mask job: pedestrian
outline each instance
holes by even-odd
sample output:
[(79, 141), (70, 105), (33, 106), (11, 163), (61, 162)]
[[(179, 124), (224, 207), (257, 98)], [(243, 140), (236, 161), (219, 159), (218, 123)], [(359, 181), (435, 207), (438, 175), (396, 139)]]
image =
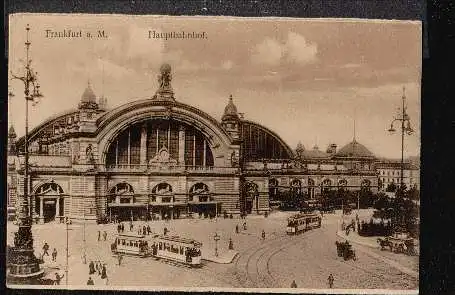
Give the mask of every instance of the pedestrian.
[(130, 221), (130, 231), (132, 231), (134, 226), (133, 227), (133, 223), (134, 222)]
[(146, 235), (147, 233), (147, 229), (145, 225), (144, 224), (143, 228), (142, 232), (143, 230), (143, 235)]
[(99, 229), (98, 231), (98, 241), (102, 240), (101, 239), (101, 233)]
[(54, 247), (52, 254), (52, 261), (56, 261), (57, 253), (56, 247), (55, 249)]
[(61, 280), (64, 276), (65, 275), (60, 276), (56, 271), (55, 275), (55, 279), (54, 284), (56, 285), (60, 285)]
[(94, 285), (94, 282), (90, 276), (87, 282), (87, 285)]
[(95, 269), (93, 261), (90, 261), (89, 266), (89, 275), (93, 275), (91, 274), (95, 273)]
[(121, 226), (119, 223), (117, 226), (117, 231), (119, 234), (121, 230)]
[(121, 231), (123, 234), (124, 230), (124, 224), (122, 221), (121, 226)]
[(147, 223), (147, 234), (150, 235), (151, 231), (151, 229), (149, 225)]
[(123, 259), (123, 256), (120, 254), (119, 253), (117, 257), (118, 259), (118, 266), (120, 266)]
[(238, 223), (235, 228), (236, 233), (238, 234), (239, 232), (239, 228)]
[(243, 224), (243, 229), (246, 230), (247, 230), (247, 225), (245, 221)]
[(43, 258), (45, 254), (46, 255), (49, 256), (48, 252), (49, 248), (49, 245), (47, 243), (46, 241), (45, 244), (43, 246)]
[(106, 264), (102, 265), (101, 270), (101, 279), (107, 279), (106, 265), (104, 265)]
[(297, 285), (294, 279), (291, 284), (291, 288), (297, 288)]
[(334, 278), (332, 274), (330, 274), (328, 278), (328, 280), (329, 288), (333, 288), (334, 280)]
[(167, 227), (164, 227), (164, 231), (163, 229), (164, 235), (167, 235), (168, 230)]
[(105, 242), (107, 237), (107, 233), (105, 230), (103, 233), (103, 238)]
[(234, 249), (233, 244), (233, 242), (231, 238), (229, 238), (229, 244), (228, 249), (233, 250)]
[(99, 261), (97, 265), (98, 265), (97, 270), (98, 268), (98, 275), (100, 275), (101, 277), (103, 268), (100, 261)]
[(266, 231), (262, 230), (262, 235), (261, 233), (262, 240), (265, 240), (265, 232)]

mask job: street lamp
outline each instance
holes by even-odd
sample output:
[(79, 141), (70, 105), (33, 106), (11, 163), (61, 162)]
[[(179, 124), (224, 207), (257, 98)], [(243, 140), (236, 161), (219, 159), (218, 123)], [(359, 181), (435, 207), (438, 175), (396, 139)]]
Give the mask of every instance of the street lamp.
[[(400, 185), (398, 189), (400, 199), (404, 197), (404, 183), (403, 179), (404, 175), (404, 138), (405, 134), (410, 135), (415, 131), (411, 128), (410, 118), (406, 111), (407, 108), (405, 102), (406, 98), (405, 93), (405, 87), (403, 87), (402, 102), (401, 111), (392, 121), (388, 130), (392, 135), (397, 130), (393, 127), (395, 122), (400, 122), (401, 126), (401, 154), (400, 177)], [(396, 211), (394, 215), (398, 218), (397, 213)]]
[[(18, 224), (19, 228), (15, 235), (14, 244), (8, 256), (9, 264), (9, 276), (13, 279), (28, 279), (35, 278), (43, 274), (43, 270), (40, 268), (38, 259), (34, 255), (32, 231), (31, 230), (32, 222), (30, 206), (31, 202), (29, 199), (29, 165), (28, 142), (28, 107), (29, 101), (36, 102), (42, 95), (40, 91), (40, 87), (37, 81), (37, 72), (33, 72), (31, 65), (31, 61), (29, 57), (29, 48), (31, 44), (29, 40), (29, 33), (30, 29), (27, 23), (26, 32), (27, 39), (25, 43), (26, 49), (25, 75), (19, 76), (12, 74), (12, 79), (21, 80), (24, 84), (24, 91), (26, 103), (25, 110), (24, 160), (24, 189), (23, 196), (19, 195), (19, 200)], [(11, 97), (15, 95), (10, 92), (9, 96)]]
[(217, 233), (217, 231), (214, 236), (215, 246), (215, 256), (218, 257), (218, 242), (220, 239), (220, 237)]
[(405, 134), (410, 135), (414, 132), (414, 131), (411, 126), (410, 119), (409, 115), (407, 114), (406, 109), (407, 109), (405, 103), (406, 98), (405, 95), (405, 87), (403, 87), (402, 103), (401, 112), (401, 113), (396, 116), (393, 120), (390, 125), (390, 128), (387, 130), (392, 134), (394, 134), (396, 130), (394, 127), (394, 123), (396, 122), (400, 122), (401, 124), (401, 165), (400, 170), (401, 168), (400, 175), (400, 190), (403, 190), (404, 184), (403, 180), (404, 162), (404, 138)]

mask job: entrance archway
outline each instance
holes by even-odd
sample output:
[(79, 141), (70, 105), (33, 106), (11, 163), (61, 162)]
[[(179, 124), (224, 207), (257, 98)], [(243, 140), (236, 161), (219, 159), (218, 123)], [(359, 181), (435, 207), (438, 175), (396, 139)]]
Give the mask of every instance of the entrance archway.
[(52, 181), (47, 183), (41, 184), (35, 191), (34, 197), (35, 203), (35, 208), (34, 212), (37, 217), (41, 223), (49, 222), (55, 220), (59, 220), (64, 214), (63, 190), (60, 185)]
[(258, 185), (252, 182), (247, 182), (245, 185), (245, 202), (244, 207), (245, 213), (250, 214), (252, 213), (253, 207), (255, 207), (257, 211), (259, 209), (258, 198), (259, 194), (258, 189)]

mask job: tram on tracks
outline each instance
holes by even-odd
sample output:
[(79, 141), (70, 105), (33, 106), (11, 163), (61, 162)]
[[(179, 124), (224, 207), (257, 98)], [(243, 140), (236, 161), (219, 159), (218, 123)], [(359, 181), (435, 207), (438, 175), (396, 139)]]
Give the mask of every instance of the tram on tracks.
[(202, 243), (195, 240), (177, 236), (168, 236), (155, 234), (147, 235), (147, 236), (136, 234), (118, 234), (111, 246), (111, 252), (115, 255), (123, 254), (124, 255), (130, 255), (140, 257), (154, 257), (152, 258), (178, 262), (193, 267), (197, 267), (201, 266), (201, 249)]
[(312, 229), (321, 227), (321, 223), (322, 219), (321, 215), (313, 212), (314, 213), (301, 213), (293, 215), (287, 219), (287, 227), (286, 232), (290, 235), (294, 235)]

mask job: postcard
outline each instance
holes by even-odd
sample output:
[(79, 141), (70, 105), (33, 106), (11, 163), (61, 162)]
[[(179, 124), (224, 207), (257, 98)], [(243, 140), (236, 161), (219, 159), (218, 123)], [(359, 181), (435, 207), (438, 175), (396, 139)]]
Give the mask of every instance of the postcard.
[(420, 22), (386, 20), (154, 16), (75, 14), (20, 14), (9, 15), (8, 175), (7, 278), (8, 288), (211, 291), (286, 293), (417, 294), (419, 285), (420, 131), (420, 99), (422, 26)]

